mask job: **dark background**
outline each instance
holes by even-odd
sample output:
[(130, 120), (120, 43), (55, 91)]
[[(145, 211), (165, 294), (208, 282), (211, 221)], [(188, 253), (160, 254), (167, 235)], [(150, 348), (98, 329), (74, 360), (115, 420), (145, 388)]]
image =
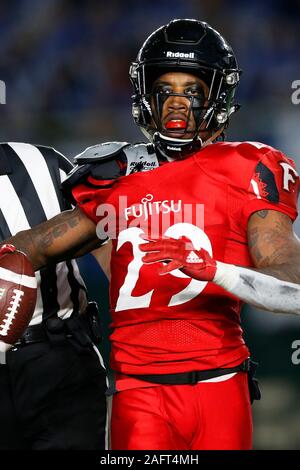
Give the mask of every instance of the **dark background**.
[[(233, 117), (228, 138), (232, 140), (257, 140), (275, 146), (294, 159), (299, 167), (300, 143), (299, 121), (300, 106), (292, 103), (292, 82), (300, 79), (300, 0), (293, 0), (177, 0), (127, 1), (77, 0), (0, 0), (0, 80), (5, 81), (7, 89), (7, 105), (0, 105), (0, 141), (24, 141), (54, 146), (71, 158), (87, 146), (108, 140), (140, 141), (144, 139), (131, 118), (130, 99), (131, 89), (128, 77), (128, 68), (145, 38), (154, 29), (174, 18), (189, 17), (206, 21), (220, 31), (233, 46), (243, 73), (237, 97), (242, 106), (238, 114)], [(300, 318), (259, 312), (247, 307), (242, 316), (246, 338), (254, 358), (260, 362), (259, 375), (264, 400), (254, 405), (255, 431), (255, 449), (300, 449), (300, 366), (292, 363), (292, 342), (300, 338)], [(91, 294), (101, 305), (106, 325), (108, 321), (107, 283), (92, 257), (88, 257), (81, 262)], [(296, 223), (296, 231), (300, 234), (300, 225)], [(107, 357), (107, 342), (104, 351)]]

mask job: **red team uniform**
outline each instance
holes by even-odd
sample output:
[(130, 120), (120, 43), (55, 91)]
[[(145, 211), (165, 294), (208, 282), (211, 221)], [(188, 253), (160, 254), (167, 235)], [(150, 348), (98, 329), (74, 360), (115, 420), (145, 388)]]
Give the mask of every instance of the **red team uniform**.
[(213, 283), (197, 281), (176, 270), (164, 276), (158, 274), (156, 264), (146, 265), (142, 262), (143, 253), (137, 247), (147, 239), (162, 237), (178, 238), (184, 236), (190, 240), (196, 249), (204, 248), (218, 261), (252, 267), (247, 244), (247, 221), (254, 212), (266, 209), (280, 211), (295, 220), (297, 199), (296, 175), (293, 163), (280, 152), (264, 144), (247, 142), (241, 143), (222, 142), (209, 145), (187, 159), (163, 164), (156, 168), (117, 179), (111, 187), (104, 186), (94, 177), (88, 176), (73, 188), (73, 195), (79, 206), (97, 225), (101, 220), (97, 207), (109, 203), (116, 213), (116, 228), (111, 261), (111, 311), (113, 322), (111, 366), (116, 373), (116, 394), (113, 401), (112, 432), (112, 449), (249, 449), (252, 445), (252, 425), (247, 373), (241, 372), (211, 381), (203, 381), (193, 385), (162, 385), (139, 379), (138, 375), (173, 374), (233, 367), (241, 363), (251, 355), (244, 341), (240, 320), (241, 301)]

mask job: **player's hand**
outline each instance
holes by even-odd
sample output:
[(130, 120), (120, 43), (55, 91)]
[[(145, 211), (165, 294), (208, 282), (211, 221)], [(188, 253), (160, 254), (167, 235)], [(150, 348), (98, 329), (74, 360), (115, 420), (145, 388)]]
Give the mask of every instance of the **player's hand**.
[(161, 262), (167, 262), (169, 263), (159, 268), (159, 274), (166, 274), (175, 269), (179, 269), (188, 276), (201, 281), (213, 281), (215, 276), (217, 267), (216, 262), (205, 249), (195, 250), (191, 242), (187, 238), (183, 239), (160, 239), (156, 241), (152, 241), (139, 245), (140, 250), (146, 253), (142, 260), (146, 264)]

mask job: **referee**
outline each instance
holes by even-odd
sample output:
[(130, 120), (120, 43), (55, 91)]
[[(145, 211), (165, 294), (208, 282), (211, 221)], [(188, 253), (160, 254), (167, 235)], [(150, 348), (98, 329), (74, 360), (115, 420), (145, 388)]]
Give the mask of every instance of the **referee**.
[[(88, 304), (86, 289), (75, 261), (71, 260), (44, 269), (36, 273), (39, 287), (36, 307), (29, 326), (19, 341), (6, 354), (0, 352), (0, 449), (55, 450), (105, 449), (106, 403), (106, 379), (102, 359), (94, 343), (99, 339), (95, 304)], [(67, 173), (72, 169), (72, 165), (63, 155), (51, 148), (23, 143), (1, 143), (0, 151), (0, 242), (22, 230), (27, 229), (71, 208), (60, 193), (60, 186)]]

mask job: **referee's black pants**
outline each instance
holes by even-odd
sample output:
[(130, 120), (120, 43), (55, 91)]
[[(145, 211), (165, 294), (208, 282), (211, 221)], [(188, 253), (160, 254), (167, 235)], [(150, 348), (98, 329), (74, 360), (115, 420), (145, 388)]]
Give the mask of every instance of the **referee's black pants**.
[(9, 351), (6, 355), (6, 364), (0, 366), (0, 449), (55, 450), (97, 450), (105, 448), (106, 405), (105, 393), (106, 389), (105, 371), (100, 364), (99, 357), (93, 348), (92, 344), (76, 347), (76, 339), (66, 339), (62, 342), (54, 343), (46, 341), (21, 346)]

